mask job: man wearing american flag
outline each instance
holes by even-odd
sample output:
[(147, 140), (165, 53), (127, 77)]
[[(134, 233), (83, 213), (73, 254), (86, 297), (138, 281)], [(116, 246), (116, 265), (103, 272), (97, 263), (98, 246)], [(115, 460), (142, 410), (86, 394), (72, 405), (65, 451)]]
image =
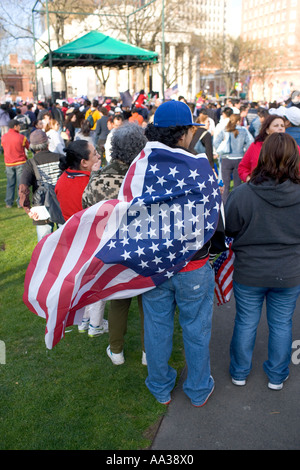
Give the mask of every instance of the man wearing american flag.
[[(164, 228), (168, 235), (163, 243), (165, 251), (156, 252), (153, 248), (153, 257), (148, 262), (155, 262), (159, 271), (165, 269), (167, 264), (172, 265), (173, 261), (188, 249), (191, 255), (186, 259), (182, 268), (176, 272), (171, 269), (165, 273), (166, 280), (155, 288), (143, 293), (145, 344), (148, 366), (147, 387), (160, 403), (167, 404), (171, 401), (171, 392), (175, 384), (176, 372), (168, 363), (172, 350), (172, 341), (175, 309), (177, 304), (179, 311), (179, 320), (182, 328), (187, 368), (187, 377), (183, 389), (193, 405), (199, 407), (204, 405), (213, 391), (214, 383), (210, 370), (209, 344), (210, 340), (215, 281), (214, 274), (209, 258), (211, 251), (221, 251), (225, 249), (222, 223), (219, 223), (220, 196), (217, 183), (206, 156), (199, 156), (193, 163), (187, 150), (193, 137), (194, 125), (188, 106), (181, 102), (170, 101), (160, 106), (154, 116), (154, 122), (146, 127), (146, 135), (152, 148), (159, 155), (152, 186), (152, 195), (156, 194), (156, 185), (162, 186), (166, 193), (175, 194), (178, 187), (183, 193), (176, 206), (171, 198), (165, 205), (170, 207), (174, 223), (169, 225), (169, 219), (162, 216), (162, 237)], [(184, 161), (189, 163), (178, 172), (172, 162), (173, 152), (180, 152)]]
[(167, 364), (171, 354), (175, 305), (179, 307), (179, 317), (182, 328), (188, 373), (183, 389), (194, 406), (203, 406), (213, 391), (214, 383), (210, 373), (209, 347), (214, 291), (214, 274), (209, 261), (209, 254), (225, 251), (223, 224), (220, 216), (221, 198), (217, 180), (205, 154), (194, 155), (186, 150), (192, 138), (194, 122), (189, 108), (184, 102), (170, 101), (160, 105), (155, 114), (153, 124), (149, 124), (145, 132), (149, 142), (132, 163), (124, 179), (117, 199), (100, 202), (74, 215), (58, 230), (41, 241), (34, 250), (25, 278), (24, 301), (30, 310), (46, 319), (45, 345), (51, 350), (63, 337), (66, 326), (80, 324), (85, 306), (99, 300), (127, 298), (142, 294), (145, 313), (145, 344), (148, 366), (147, 386), (159, 403), (169, 403), (177, 372)]

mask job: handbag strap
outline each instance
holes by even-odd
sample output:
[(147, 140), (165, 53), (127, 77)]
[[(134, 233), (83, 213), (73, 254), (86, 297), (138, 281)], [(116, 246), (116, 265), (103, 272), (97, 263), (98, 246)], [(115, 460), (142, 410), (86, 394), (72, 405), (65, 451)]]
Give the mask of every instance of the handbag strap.
[(200, 141), (208, 131), (204, 132), (203, 134), (199, 136), (203, 128), (204, 127), (200, 127), (195, 133), (191, 142), (190, 147), (190, 148), (194, 148), (199, 139)]
[(207, 130), (201, 135), (199, 140), (201, 141), (203, 138), (208, 132), (208, 130)]
[(30, 160), (33, 167), (35, 176), (37, 181), (40, 181), (41, 179), (40, 173), (37, 166), (33, 156), (33, 158)]

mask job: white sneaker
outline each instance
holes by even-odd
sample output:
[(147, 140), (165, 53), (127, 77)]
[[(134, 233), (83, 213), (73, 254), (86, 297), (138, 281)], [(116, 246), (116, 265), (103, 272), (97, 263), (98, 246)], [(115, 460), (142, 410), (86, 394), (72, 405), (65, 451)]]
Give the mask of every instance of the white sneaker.
[(79, 333), (85, 333), (89, 328), (89, 319), (83, 319), (80, 325), (78, 325), (78, 329)]
[(246, 381), (245, 379), (243, 380), (239, 380), (232, 378), (232, 383), (237, 386), (244, 386), (246, 385)]
[(88, 330), (88, 336), (91, 337), (96, 337), (103, 334), (108, 332), (108, 322), (107, 320), (103, 320), (101, 325), (96, 327), (95, 327), (90, 324)]
[(288, 375), (283, 381), (282, 383), (278, 384), (274, 384), (270, 382), (268, 384), (268, 388), (274, 390), (281, 390), (283, 387), (283, 382), (285, 382), (289, 377)]
[(120, 353), (112, 353), (110, 349), (110, 346), (108, 346), (106, 350), (108, 357), (110, 358), (114, 365), (120, 365), (124, 363), (125, 361), (123, 351)]
[(148, 366), (147, 365), (147, 361), (146, 354), (143, 350), (142, 355), (142, 365)]

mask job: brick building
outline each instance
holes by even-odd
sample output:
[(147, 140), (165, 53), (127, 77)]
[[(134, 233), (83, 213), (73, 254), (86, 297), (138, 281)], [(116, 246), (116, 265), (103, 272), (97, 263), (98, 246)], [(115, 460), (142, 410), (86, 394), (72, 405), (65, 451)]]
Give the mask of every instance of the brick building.
[(1, 95), (1, 102), (5, 99), (10, 99), (15, 102), (19, 96), (24, 101), (28, 101), (33, 100), (34, 95), (35, 81), (34, 79), (35, 75), (34, 61), (24, 60), (18, 61), (18, 54), (11, 54), (9, 57), (9, 65), (0, 67), (0, 80), (2, 81), (2, 85), (4, 97)]

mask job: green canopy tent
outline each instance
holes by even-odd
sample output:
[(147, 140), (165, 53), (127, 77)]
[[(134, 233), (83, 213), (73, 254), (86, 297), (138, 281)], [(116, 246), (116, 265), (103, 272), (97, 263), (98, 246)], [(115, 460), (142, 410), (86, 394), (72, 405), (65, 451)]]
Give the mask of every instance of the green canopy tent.
[(158, 54), (154, 52), (131, 45), (115, 39), (96, 31), (91, 31), (85, 35), (45, 55), (37, 64), (37, 66), (44, 67), (74, 67), (78, 66), (83, 67), (101, 67), (101, 66), (122, 68), (125, 67), (140, 67), (149, 64), (158, 62)]

